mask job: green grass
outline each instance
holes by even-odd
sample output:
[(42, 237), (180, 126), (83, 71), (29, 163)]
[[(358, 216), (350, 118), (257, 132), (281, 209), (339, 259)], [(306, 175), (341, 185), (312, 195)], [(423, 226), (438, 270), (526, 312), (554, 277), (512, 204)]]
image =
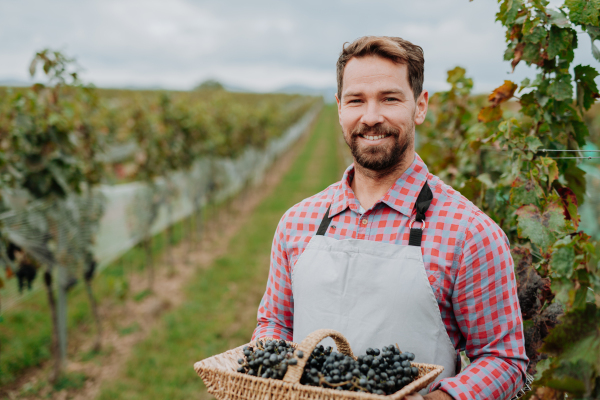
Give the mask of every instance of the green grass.
[(274, 232), (278, 222), (284, 212), (295, 203), (322, 190), (329, 185), (340, 179), (342, 171), (337, 149), (339, 130), (335, 108), (330, 106), (324, 109), (315, 128), (292, 167), (286, 174), (274, 192), (257, 207), (240, 231), (230, 242), (230, 249), (226, 255), (215, 260), (210, 267), (197, 273), (185, 290), (187, 300), (179, 307), (164, 315), (159, 326), (142, 342), (135, 346), (120, 378), (104, 383), (99, 399), (189, 399), (207, 395), (201, 380), (192, 369), (194, 362), (249, 341), (256, 322), (256, 311), (265, 288), (269, 267), (269, 255)]

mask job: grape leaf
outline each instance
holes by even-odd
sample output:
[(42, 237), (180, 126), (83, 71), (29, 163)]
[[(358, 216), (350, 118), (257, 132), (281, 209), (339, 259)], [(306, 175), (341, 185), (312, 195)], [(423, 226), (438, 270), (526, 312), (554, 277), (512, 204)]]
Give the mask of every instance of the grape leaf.
[(576, 24), (599, 26), (600, 6), (600, 0), (566, 0), (565, 4), (569, 9), (569, 16), (572, 22)]
[(553, 25), (563, 28), (571, 26), (571, 24), (567, 16), (560, 11), (553, 10), (548, 8), (547, 12), (550, 16), (549, 22)]
[(488, 99), (492, 104), (493, 106), (497, 106), (502, 103), (507, 101), (513, 97), (514, 93), (519, 86), (509, 80), (505, 80), (503, 84), (497, 88), (489, 95)]
[(511, 64), (513, 71), (521, 60), (523, 55), (523, 50), (525, 46), (525, 43), (520, 42), (515, 48), (513, 53), (512, 54), (512, 59)]
[(478, 115), (478, 121), (481, 122), (489, 122), (501, 119), (503, 114), (503, 113), (500, 107), (496, 106), (489, 106), (487, 107), (483, 107), (480, 111)]
[(549, 41), (547, 50), (549, 59), (551, 59), (559, 55), (566, 50), (569, 50), (573, 40), (573, 33), (572, 29), (568, 28), (563, 29), (556, 27), (552, 27), (550, 31)]
[(589, 25), (585, 26), (585, 28), (590, 38), (593, 57), (598, 61), (600, 61), (600, 50), (595, 46), (594, 41), (600, 39), (600, 27), (592, 26), (593, 25)]
[(497, 14), (496, 20), (502, 21), (505, 24), (512, 24), (515, 22), (521, 2), (520, 0), (503, 0), (500, 6), (500, 10)]
[(537, 204), (539, 200), (543, 194), (543, 190), (536, 181), (532, 179), (528, 179), (522, 176), (520, 176), (513, 182), (510, 194), (510, 199), (511, 203), (516, 204)]
[(572, 221), (575, 230), (577, 230), (580, 222), (580, 217), (578, 213), (578, 204), (577, 199), (574, 193), (570, 188), (566, 187), (562, 187), (557, 190), (559, 194), (563, 203), (564, 213), (566, 219)]
[(466, 72), (467, 71), (463, 68), (458, 66), (453, 69), (448, 71), (447, 72), (447, 76), (448, 74), (447, 81), (449, 83), (455, 83), (465, 76)]
[(585, 122), (579, 121), (571, 121), (571, 125), (572, 125), (575, 136), (575, 139), (577, 143), (580, 147), (584, 146), (586, 142), (585, 139), (589, 135), (589, 131), (587, 126)]
[(586, 191), (586, 184), (585, 171), (582, 170), (574, 164), (569, 164), (569, 167), (563, 171), (563, 176), (567, 182), (566, 186), (570, 188), (576, 196), (577, 200), (577, 204), (583, 204), (584, 198)]
[(572, 239), (569, 235), (555, 242), (550, 263), (551, 270), (560, 276), (570, 279), (574, 271), (575, 261), (575, 250), (573, 246)]
[(574, 68), (575, 76), (575, 80), (577, 83), (577, 97), (579, 105), (587, 110), (592, 106), (597, 98), (600, 98), (600, 94), (598, 92), (598, 88), (594, 79), (600, 74), (592, 67), (588, 66), (579, 65)]
[(565, 226), (565, 220), (562, 205), (552, 202), (547, 205), (546, 210), (542, 213), (536, 205), (530, 204), (519, 207), (516, 212), (518, 219), (518, 237), (530, 239), (532, 243), (539, 247), (544, 254), (548, 254), (550, 246), (556, 241), (558, 233), (563, 233)]
[(551, 158), (547, 157), (539, 157), (539, 164), (540, 170), (544, 171), (547, 177), (547, 182), (549, 186), (550, 184), (559, 178), (559, 173), (558, 166), (555, 160)]
[(543, 146), (542, 142), (535, 136), (526, 136), (525, 141), (527, 145), (528, 150), (535, 152), (539, 147)]
[(572, 98), (573, 92), (573, 88), (571, 82), (571, 78), (570, 74), (560, 74), (552, 81), (548, 88), (548, 94), (556, 100), (568, 100)]
[(562, 323), (556, 326), (545, 340), (542, 350), (552, 355), (559, 355), (569, 361), (575, 362), (578, 360), (583, 360), (595, 369), (597, 374), (600, 369), (600, 360), (597, 355), (600, 354), (600, 330), (597, 329), (600, 324), (600, 310), (593, 304), (588, 303), (584, 308), (571, 310), (560, 319)]

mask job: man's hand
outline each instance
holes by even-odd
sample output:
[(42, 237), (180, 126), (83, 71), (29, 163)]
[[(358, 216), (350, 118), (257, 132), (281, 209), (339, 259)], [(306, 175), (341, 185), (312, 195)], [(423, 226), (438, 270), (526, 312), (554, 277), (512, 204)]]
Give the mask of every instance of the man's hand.
[(444, 392), (440, 390), (436, 390), (436, 391), (430, 393), (424, 396), (421, 396), (421, 395), (417, 393), (410, 395), (406, 397), (406, 400), (453, 400), (453, 398), (445, 392)]

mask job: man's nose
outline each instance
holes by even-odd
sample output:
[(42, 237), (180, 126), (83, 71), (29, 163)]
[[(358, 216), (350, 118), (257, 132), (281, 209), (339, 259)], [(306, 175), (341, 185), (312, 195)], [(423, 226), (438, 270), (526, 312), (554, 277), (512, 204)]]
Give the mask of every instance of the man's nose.
[(376, 125), (384, 122), (383, 116), (381, 112), (381, 109), (377, 103), (378, 102), (367, 102), (365, 111), (361, 118), (361, 123), (368, 126), (372, 127)]

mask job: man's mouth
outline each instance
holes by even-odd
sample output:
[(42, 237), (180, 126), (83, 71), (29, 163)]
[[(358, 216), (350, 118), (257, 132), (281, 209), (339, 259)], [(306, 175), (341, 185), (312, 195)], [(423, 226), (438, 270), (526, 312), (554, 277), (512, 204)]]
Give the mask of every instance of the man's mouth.
[(388, 134), (376, 135), (364, 135), (360, 134), (362, 135), (358, 135), (362, 138), (373, 141), (385, 138), (390, 136), (392, 136)]

